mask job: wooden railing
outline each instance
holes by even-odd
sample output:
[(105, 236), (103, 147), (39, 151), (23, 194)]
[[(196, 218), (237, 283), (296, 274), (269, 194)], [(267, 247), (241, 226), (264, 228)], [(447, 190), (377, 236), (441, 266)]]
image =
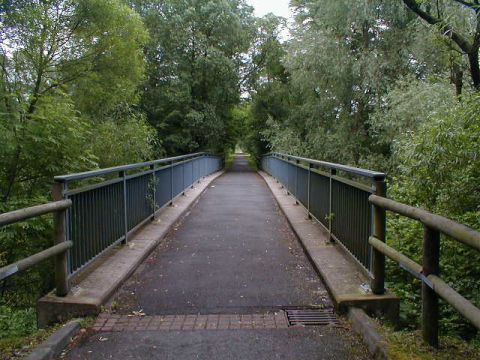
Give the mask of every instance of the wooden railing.
[[(385, 256), (397, 262), (403, 268), (422, 282), (422, 331), (424, 340), (433, 346), (438, 347), (439, 301), (439, 296), (457, 310), (478, 329), (480, 329), (480, 309), (457, 292), (439, 277), (440, 269), (440, 234), (444, 234), (476, 250), (480, 250), (480, 233), (466, 226), (441, 216), (429, 212), (422, 209), (406, 205), (381, 196), (371, 195), (368, 201), (374, 205), (374, 234), (369, 240), (370, 245), (374, 248), (373, 255), (373, 276), (371, 286), (373, 293), (380, 294), (384, 292), (385, 272)], [(419, 265), (408, 257), (385, 244), (385, 214), (387, 210), (419, 221), (424, 225), (423, 246), (423, 264)]]
[(54, 246), (4, 267), (0, 268), (0, 281), (5, 279), (15, 274), (26, 270), (51, 257), (55, 257), (55, 274), (56, 294), (59, 296), (65, 296), (69, 290), (67, 259), (67, 252), (73, 245), (72, 241), (66, 241), (65, 230), (65, 218), (67, 209), (71, 207), (72, 203), (71, 200), (62, 200), (17, 210), (11, 212), (0, 214), (0, 226), (8, 225), (46, 214), (53, 213), (55, 218), (55, 223)]

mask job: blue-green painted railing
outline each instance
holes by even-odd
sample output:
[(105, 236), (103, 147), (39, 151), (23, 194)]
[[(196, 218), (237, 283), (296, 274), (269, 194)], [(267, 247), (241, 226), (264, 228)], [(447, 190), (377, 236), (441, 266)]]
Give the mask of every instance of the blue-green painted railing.
[[(377, 190), (385, 191), (385, 174), (378, 172), (327, 162), (278, 153), (270, 153), (262, 157), (261, 164), (262, 169), (275, 178), (306, 208), (308, 216), (314, 218), (328, 230), (331, 240), (335, 240), (341, 245), (369, 272), (372, 268), (372, 248), (368, 242), (373, 230), (372, 206), (368, 200), (369, 196)], [(347, 174), (353, 177), (359, 177), (366, 180), (365, 184), (348, 178)]]
[[(174, 199), (201, 178), (220, 170), (224, 165), (221, 157), (204, 153), (195, 153), (186, 155), (86, 172), (55, 177), (56, 187), (61, 187), (61, 191), (55, 191), (64, 199), (70, 199), (72, 203), (66, 214), (66, 238), (74, 243), (68, 254), (68, 271), (70, 276), (79, 271), (107, 249), (119, 243), (128, 241), (128, 236), (151, 218), (161, 208), (173, 202)], [(89, 183), (97, 180), (92, 184), (74, 188), (80, 181)]]

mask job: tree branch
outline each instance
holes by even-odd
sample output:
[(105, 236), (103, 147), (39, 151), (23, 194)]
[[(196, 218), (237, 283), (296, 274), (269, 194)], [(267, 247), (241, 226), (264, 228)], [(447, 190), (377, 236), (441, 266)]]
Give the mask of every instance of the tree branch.
[(420, 5), (414, 0), (403, 0), (404, 4), (412, 11), (429, 24), (434, 25), (440, 25), (443, 34), (450, 37), (465, 53), (471, 53), (474, 49), (473, 45), (463, 36), (454, 30), (450, 24), (445, 23), (443, 19), (436, 18), (420, 8)]

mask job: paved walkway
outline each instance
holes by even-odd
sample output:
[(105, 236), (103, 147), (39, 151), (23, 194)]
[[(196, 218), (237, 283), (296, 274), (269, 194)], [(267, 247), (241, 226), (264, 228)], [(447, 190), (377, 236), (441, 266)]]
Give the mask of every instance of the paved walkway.
[(68, 357), (75, 359), (91, 358), (154, 359), (366, 359), (364, 347), (345, 329), (339, 326), (311, 327), (307, 328), (289, 327), (282, 309), (297, 307), (332, 307), (324, 286), (312, 268), (263, 179), (250, 168), (244, 156), (237, 156), (230, 170), (212, 183), (193, 208), (174, 228), (162, 243), (118, 292), (110, 306), (114, 314), (102, 314), (93, 327), (93, 332), (84, 343), (69, 352)]

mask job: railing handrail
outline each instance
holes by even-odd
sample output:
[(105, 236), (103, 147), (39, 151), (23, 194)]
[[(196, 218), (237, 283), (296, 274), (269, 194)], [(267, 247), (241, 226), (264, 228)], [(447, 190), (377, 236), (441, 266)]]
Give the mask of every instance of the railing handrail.
[(28, 219), (46, 214), (64, 210), (68, 208), (72, 205), (72, 201), (67, 199), (68, 200), (63, 200), (51, 202), (26, 208), (24, 208), (0, 214), (0, 226), (8, 225), (14, 223), (26, 220)]
[(404, 269), (423, 282), (427, 282), (429, 287), (443, 298), (448, 303), (456, 309), (478, 329), (480, 329), (480, 309), (473, 304), (456, 291), (438, 276), (434, 275), (429, 275), (425, 276), (422, 272), (422, 266), (398, 251), (389, 246), (382, 241), (374, 237), (370, 237), (369, 242), (374, 248), (382, 253), (386, 256), (395, 261)]
[(389, 211), (419, 221), (424, 226), (423, 247), (423, 266), (419, 265), (409, 258), (386, 244), (384, 237), (380, 238), (374, 234), (369, 240), (370, 245), (375, 249), (374, 256), (383, 266), (373, 273), (374, 279), (380, 277), (380, 287), (384, 287), (384, 270), (385, 266), (384, 257), (386, 256), (395, 261), (402, 267), (422, 282), (422, 330), (424, 340), (434, 347), (438, 346), (439, 318), (439, 307), (438, 298), (440, 297), (456, 309), (478, 329), (480, 329), (480, 309), (456, 291), (439, 277), (440, 269), (440, 234), (446, 234), (455, 240), (480, 251), (480, 232), (445, 217), (432, 213), (420, 208), (400, 203), (382, 196), (371, 195), (368, 200), (379, 214)]
[(385, 179), (386, 175), (385, 173), (370, 170), (351, 166), (345, 165), (329, 162), (307, 158), (292, 155), (276, 152), (272, 152), (264, 155), (265, 156), (269, 155), (279, 157), (284, 157), (288, 159), (303, 161), (313, 165), (316, 165), (331, 169), (342, 171), (353, 174), (358, 175), (376, 180), (380, 180)]
[(167, 163), (187, 159), (191, 159), (196, 157), (208, 155), (208, 153), (204, 152), (195, 153), (172, 157), (154, 160), (145, 162), (129, 164), (100, 169), (83, 172), (64, 175), (56, 176), (54, 178), (55, 181), (60, 182), (67, 182), (75, 180), (79, 180), (87, 178), (96, 177), (117, 172), (127, 171), (139, 168), (148, 167), (153, 165)]
[(374, 195), (371, 195), (368, 200), (373, 204), (381, 207), (387, 210), (419, 221), (431, 228), (451, 237), (462, 243), (480, 251), (480, 232), (477, 231), (469, 227), (442, 216), (431, 213), (423, 209), (403, 204), (387, 198)]
[(43, 261), (60, 254), (64, 253), (73, 246), (73, 241), (65, 241), (44, 250), (5, 266), (0, 268), (0, 281), (5, 279), (15, 274), (16, 273), (24, 271), (34, 266)]
[(0, 268), (0, 280), (3, 280), (19, 272), (21, 272), (51, 257), (55, 257), (55, 275), (56, 291), (57, 295), (64, 296), (68, 293), (69, 289), (67, 269), (67, 252), (73, 245), (72, 241), (67, 241), (64, 232), (65, 216), (67, 209), (72, 206), (72, 200), (65, 199), (34, 206), (0, 214), (0, 226), (4, 226), (32, 218), (50, 213), (54, 213), (55, 226), (54, 245), (44, 250), (25, 258)]

